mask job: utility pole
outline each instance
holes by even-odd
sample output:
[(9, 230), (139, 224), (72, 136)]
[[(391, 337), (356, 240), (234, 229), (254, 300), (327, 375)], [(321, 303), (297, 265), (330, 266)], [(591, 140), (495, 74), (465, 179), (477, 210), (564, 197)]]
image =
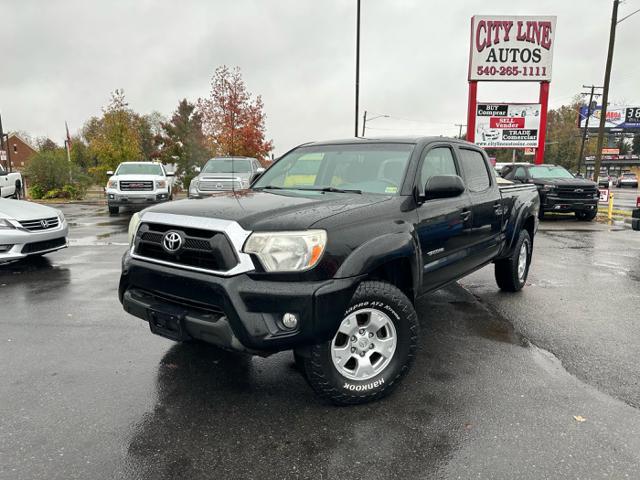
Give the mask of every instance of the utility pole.
[[(588, 106), (586, 119), (585, 120), (585, 124), (582, 135), (581, 146), (578, 161), (578, 173), (581, 173), (581, 168), (582, 160), (584, 153), (584, 149), (588, 128), (590, 117), (592, 113), (592, 104), (594, 96), (600, 96), (600, 94), (595, 94), (594, 91), (596, 89), (601, 89), (604, 87), (599, 87), (592, 85), (589, 86), (583, 85), (583, 88), (588, 88), (590, 89)], [(581, 95), (588, 95), (584, 91)]]
[(360, 32), (361, 0), (357, 0), (357, 18), (356, 41), (356, 67), (355, 90), (355, 125), (354, 136), (357, 137), (358, 136), (359, 104), (359, 75), (360, 53)]
[(363, 137), (365, 137), (366, 124), (367, 118), (367, 112), (365, 109), (363, 116), (362, 136)]
[(619, 0), (614, 0), (613, 5), (610, 31), (609, 44), (605, 71), (604, 84), (602, 98), (602, 106), (598, 134), (597, 148), (594, 169), (594, 180), (597, 184), (600, 170), (602, 155), (602, 150), (604, 133), (608, 103), (608, 98), (611, 72), (614, 50), (618, 11)]
[(462, 128), (468, 126), (465, 124), (454, 124), (454, 125), (459, 127), (459, 133), (458, 138), (461, 139), (462, 137)]

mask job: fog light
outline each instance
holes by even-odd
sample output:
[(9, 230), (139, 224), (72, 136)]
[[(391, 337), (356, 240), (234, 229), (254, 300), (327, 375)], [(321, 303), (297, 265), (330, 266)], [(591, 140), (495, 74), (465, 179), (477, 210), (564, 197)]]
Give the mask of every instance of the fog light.
[(297, 326), (298, 320), (297, 316), (295, 314), (289, 313), (285, 313), (282, 318), (282, 322), (285, 327), (289, 329), (293, 329)]

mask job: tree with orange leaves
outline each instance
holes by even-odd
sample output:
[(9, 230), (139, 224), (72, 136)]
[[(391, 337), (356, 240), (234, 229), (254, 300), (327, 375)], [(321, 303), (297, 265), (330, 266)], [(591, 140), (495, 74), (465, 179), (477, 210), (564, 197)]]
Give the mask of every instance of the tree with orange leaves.
[(221, 66), (216, 69), (211, 82), (211, 92), (209, 98), (200, 98), (197, 103), (199, 112), (202, 118), (203, 130), (213, 154), (223, 156), (242, 156), (255, 157), (264, 162), (273, 147), (272, 141), (265, 138), (265, 115), (263, 111), (264, 105), (259, 95), (254, 98), (247, 90), (240, 71), (239, 67), (232, 69), (226, 66)]

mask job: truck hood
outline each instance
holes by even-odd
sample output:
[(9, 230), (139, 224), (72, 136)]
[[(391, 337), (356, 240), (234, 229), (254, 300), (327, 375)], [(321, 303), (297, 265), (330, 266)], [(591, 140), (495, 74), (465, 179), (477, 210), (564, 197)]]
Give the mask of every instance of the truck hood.
[(597, 186), (595, 182), (589, 180), (576, 178), (550, 178), (546, 179), (533, 179), (533, 183), (536, 185), (553, 185), (573, 187), (579, 188), (582, 187), (589, 187), (596, 188)]
[(109, 178), (111, 180), (126, 181), (150, 181), (165, 178), (161, 175), (143, 174), (127, 174), (125, 175), (115, 175)]
[(31, 202), (19, 200), (7, 199), (0, 199), (0, 218), (7, 219), (14, 219), (20, 221), (36, 220), (46, 218), (56, 217), (59, 212), (57, 209)]
[(199, 174), (197, 178), (198, 180), (221, 179), (226, 179), (239, 178), (247, 180), (251, 177), (251, 172), (236, 172), (234, 173), (203, 173)]
[(285, 191), (275, 193), (262, 191), (245, 190), (234, 192), (222, 192), (207, 198), (175, 201), (151, 207), (142, 212), (152, 212), (220, 219), (237, 221), (245, 230), (255, 231), (260, 230), (297, 230), (309, 228), (315, 223), (328, 217), (387, 200), (391, 197), (379, 195), (305, 192)]

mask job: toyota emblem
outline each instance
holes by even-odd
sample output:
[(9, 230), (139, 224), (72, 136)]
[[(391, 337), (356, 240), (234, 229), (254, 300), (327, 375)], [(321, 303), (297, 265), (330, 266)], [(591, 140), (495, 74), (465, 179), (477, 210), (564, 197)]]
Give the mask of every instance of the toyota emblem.
[(575, 193), (583, 193), (584, 191), (584, 190), (580, 188), (576, 188), (578, 189), (575, 189)]
[(40, 221), (40, 223), (43, 229), (47, 229), (49, 227), (49, 223), (48, 220), (44, 219)]
[(165, 250), (170, 253), (176, 253), (182, 248), (183, 240), (182, 236), (178, 232), (174, 231), (167, 231), (163, 237), (162, 245)]

